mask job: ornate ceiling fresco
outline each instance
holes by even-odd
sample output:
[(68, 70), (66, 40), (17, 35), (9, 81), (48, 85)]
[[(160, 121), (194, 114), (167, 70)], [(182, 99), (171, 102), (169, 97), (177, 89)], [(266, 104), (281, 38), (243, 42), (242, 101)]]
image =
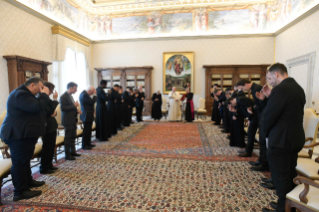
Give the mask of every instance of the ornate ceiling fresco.
[(285, 0), (265, 1), (257, 0), (255, 1), (215, 0), (110, 0), (65, 0), (15, 0), (36, 11), (93, 41), (125, 39), (159, 37), (190, 36), (221, 35), (273, 33), (312, 8), (318, 4), (319, 0)]

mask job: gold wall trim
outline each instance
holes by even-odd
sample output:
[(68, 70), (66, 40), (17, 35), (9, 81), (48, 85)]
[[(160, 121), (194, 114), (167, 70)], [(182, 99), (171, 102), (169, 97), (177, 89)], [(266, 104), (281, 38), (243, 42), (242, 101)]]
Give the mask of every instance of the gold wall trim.
[(80, 43), (84, 45), (89, 47), (91, 43), (88, 39), (84, 37), (69, 30), (68, 29), (61, 26), (53, 26), (52, 28), (51, 26), (52, 32), (52, 34), (59, 34), (71, 39)]
[(274, 61), (273, 61), (275, 64), (276, 60), (276, 37), (274, 37)]

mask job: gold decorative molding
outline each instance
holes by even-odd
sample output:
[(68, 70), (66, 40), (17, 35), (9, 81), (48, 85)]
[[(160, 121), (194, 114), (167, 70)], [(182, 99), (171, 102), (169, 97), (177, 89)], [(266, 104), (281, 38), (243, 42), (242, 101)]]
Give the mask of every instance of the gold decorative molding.
[(53, 26), (52, 28), (51, 26), (52, 32), (52, 34), (59, 34), (71, 39), (80, 43), (84, 45), (89, 47), (91, 43), (92, 42), (88, 39), (76, 33), (71, 31), (68, 29), (61, 26)]
[(275, 64), (276, 60), (276, 37), (274, 37), (274, 61), (273, 61)]

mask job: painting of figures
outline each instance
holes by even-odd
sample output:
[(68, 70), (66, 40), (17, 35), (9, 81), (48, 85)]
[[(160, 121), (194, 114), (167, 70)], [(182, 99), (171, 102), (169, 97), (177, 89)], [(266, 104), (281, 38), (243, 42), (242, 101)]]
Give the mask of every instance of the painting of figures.
[(186, 33), (184, 34), (190, 33), (192, 32), (193, 20), (193, 13), (177, 13), (173, 14), (164, 14), (162, 17), (163, 20), (162, 25), (162, 33), (167, 34), (177, 34)]
[(210, 32), (214, 31), (219, 33), (226, 32), (226, 33), (233, 32), (241, 32), (246, 31), (250, 29), (249, 20), (249, 9), (246, 9), (242, 10), (235, 10), (215, 11), (209, 12), (209, 30)]
[(112, 35), (113, 37), (122, 36), (128, 36), (133, 37), (139, 35), (147, 35), (148, 33), (148, 17), (146, 16), (131, 16), (129, 17), (117, 18), (113, 18), (112, 23), (112, 31)]
[(163, 93), (165, 94), (169, 93), (172, 89), (172, 87), (176, 87), (176, 90), (180, 92), (181, 93), (185, 93), (185, 89), (189, 86), (192, 91), (193, 89), (193, 81), (194, 57), (194, 53), (192, 52), (171, 52), (169, 53), (164, 53), (163, 58), (163, 83), (164, 81), (163, 89), (164, 89)]
[(122, 38), (150, 37), (191, 35), (218, 34), (272, 33), (278, 30), (299, 16), (319, 3), (319, 0), (278, 0), (265, 2), (261, 4), (250, 4), (238, 10), (229, 10), (229, 7), (223, 10), (215, 11), (211, 8), (194, 8), (185, 13), (178, 13), (178, 11), (173, 11), (170, 15), (160, 11), (151, 11), (139, 16), (118, 17), (107, 14), (102, 14), (98, 15), (92, 14), (83, 9), (72, 1), (66, 0), (17, 0), (17, 1), (59, 23), (92, 40), (104, 40)]
[(199, 8), (194, 11), (194, 28), (196, 33), (203, 33), (207, 32), (208, 28), (208, 13), (206, 8)]

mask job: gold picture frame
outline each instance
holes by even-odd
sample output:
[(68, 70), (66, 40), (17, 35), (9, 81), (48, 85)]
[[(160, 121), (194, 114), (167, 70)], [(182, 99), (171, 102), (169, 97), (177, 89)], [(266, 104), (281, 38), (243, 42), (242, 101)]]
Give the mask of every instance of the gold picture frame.
[(194, 90), (194, 52), (164, 52), (163, 55), (163, 94), (168, 94), (172, 89), (172, 87), (176, 87), (176, 91), (177, 91), (181, 94), (186, 94), (185, 88), (189, 86), (192, 93)]

